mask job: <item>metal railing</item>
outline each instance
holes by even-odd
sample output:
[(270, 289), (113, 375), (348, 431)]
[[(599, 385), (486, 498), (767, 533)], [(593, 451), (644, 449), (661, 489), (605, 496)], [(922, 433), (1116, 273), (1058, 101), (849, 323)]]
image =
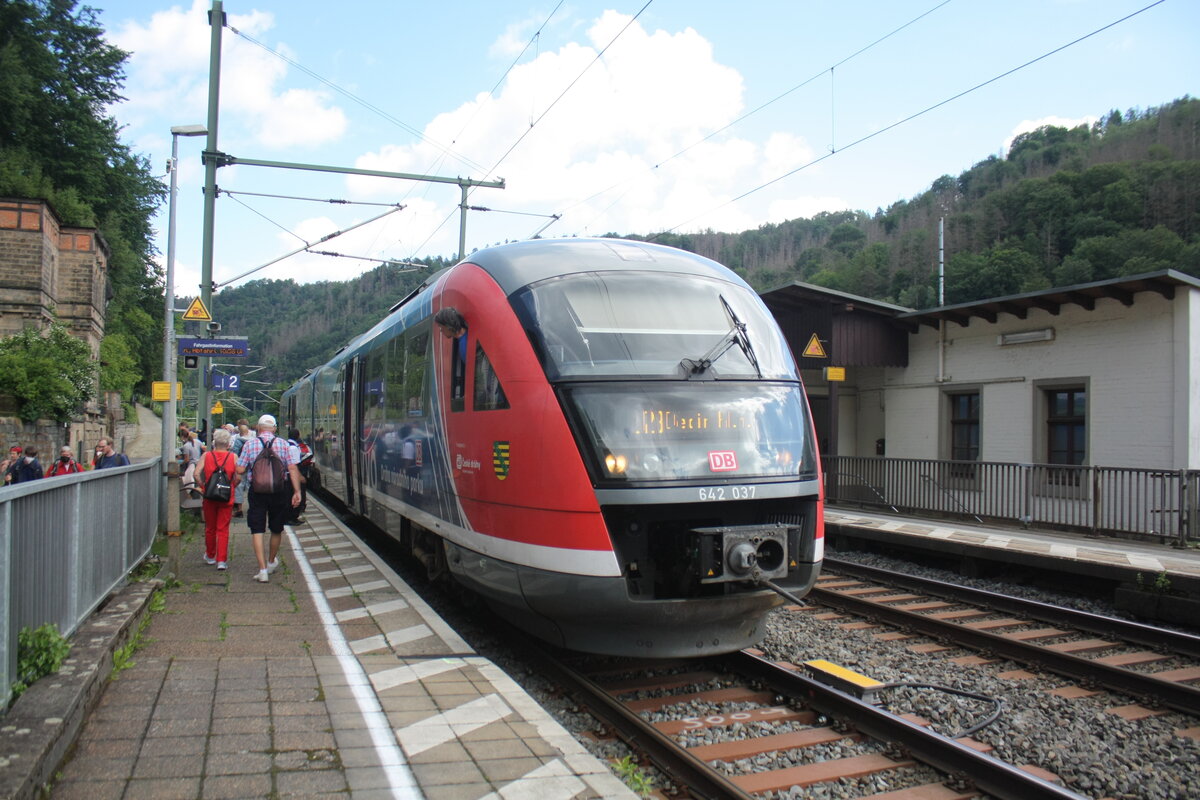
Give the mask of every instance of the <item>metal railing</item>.
[(69, 636), (117, 588), (125, 582), (127, 574), (148, 554), (157, 531), (162, 478), (159, 457), (132, 465), (45, 479), (0, 489), (0, 715), (7, 706), (16, 674), (18, 634), (23, 627), (35, 628), (53, 622), (64, 636)]
[(1022, 525), (1171, 540), (1182, 544), (1200, 537), (1197, 521), (1200, 502), (1200, 471), (988, 462), (965, 462), (875, 457), (825, 456), (824, 461), (827, 502), (834, 504), (883, 507), (897, 512), (931, 514), (947, 517), (1018, 523)]

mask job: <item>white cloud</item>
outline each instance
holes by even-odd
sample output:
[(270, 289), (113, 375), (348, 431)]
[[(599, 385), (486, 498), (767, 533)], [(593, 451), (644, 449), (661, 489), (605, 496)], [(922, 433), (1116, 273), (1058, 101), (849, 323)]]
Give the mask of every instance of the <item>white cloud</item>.
[[(764, 171), (803, 159), (808, 150), (798, 137), (780, 134), (766, 146), (748, 140), (717, 137), (697, 144), (704, 136), (734, 120), (743, 109), (743, 82), (738, 72), (714, 61), (711, 44), (690, 28), (679, 32), (648, 31), (636, 22), (621, 34), (598, 62), (595, 57), (629, 22), (629, 16), (608, 10), (588, 28), (585, 42), (572, 42), (515, 66), (494, 98), (484, 94), (432, 119), (423, 131), (429, 140), (452, 143), (464, 159), (488, 168), (504, 158), (491, 177), (513, 175), (505, 190), (476, 189), (470, 203), (540, 214), (564, 213), (547, 235), (654, 231), (714, 209)], [(356, 159), (357, 167), (407, 173), (463, 174), (462, 163), (448, 159), (435, 146), (422, 142), (414, 144), (387, 144)], [(536, 219), (518, 222), (495, 215), (472, 215), (469, 226), (507, 231), (495, 239), (531, 233), (545, 223)], [(393, 180), (349, 178), (351, 193), (391, 197), (397, 190)], [(443, 219), (452, 214), (458, 191), (423, 187), (411, 191), (440, 204)], [(729, 208), (706, 215), (697, 225), (735, 224), (746, 216)], [(447, 243), (456, 245), (457, 226), (449, 225), (434, 252), (447, 252)], [(520, 27), (509, 30), (501, 39), (515, 47)]]
[(1071, 129), (1080, 125), (1091, 125), (1099, 119), (1095, 116), (1087, 116), (1080, 118), (1072, 119), (1055, 116), (1048, 116), (1035, 120), (1024, 120), (1016, 125), (1004, 141), (1002, 147), (1002, 154), (1007, 155), (1014, 140), (1021, 134), (1035, 131), (1041, 127), (1052, 126)]
[[(306, 89), (288, 89), (281, 85), (289, 73), (287, 63), (234, 33), (231, 28), (257, 39), (275, 25), (271, 13), (255, 11), (243, 15), (228, 14), (228, 26), (223, 34), (221, 90), (221, 140), (252, 141), (268, 147), (314, 146), (336, 140), (344, 134), (347, 123), (343, 111), (330, 103), (328, 93)], [(178, 6), (153, 14), (148, 23), (129, 21), (116, 25), (109, 36), (115, 45), (130, 52), (125, 94), (132, 99), (121, 105), (122, 121), (137, 125), (155, 117), (164, 108), (176, 108), (181, 124), (207, 119), (208, 69), (211, 29), (207, 20), (208, 0), (195, 0), (186, 11)], [(282, 54), (289, 55), (286, 43), (274, 45)]]

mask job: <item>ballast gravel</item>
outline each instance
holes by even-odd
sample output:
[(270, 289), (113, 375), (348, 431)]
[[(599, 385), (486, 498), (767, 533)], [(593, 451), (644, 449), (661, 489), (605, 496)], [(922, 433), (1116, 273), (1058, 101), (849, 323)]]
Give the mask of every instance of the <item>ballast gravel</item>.
[[(1110, 705), (1136, 703), (1136, 698), (1115, 698), (1107, 693), (1071, 700), (1047, 693), (1069, 682), (1049, 672), (1024, 679), (1000, 678), (999, 674), (1024, 668), (1003, 660), (987, 665), (961, 666), (949, 660), (972, 652), (952, 650), (925, 655), (908, 650), (913, 641), (877, 641), (870, 630), (844, 630), (836, 620), (818, 620), (812, 613), (777, 610), (768, 619), (768, 634), (759, 646), (769, 659), (798, 663), (819, 657), (853, 669), (882, 682), (931, 684), (1004, 701), (998, 718), (970, 737), (993, 748), (994, 755), (1012, 764), (1037, 766), (1059, 776), (1067, 788), (1085, 797), (1119, 800), (1193, 800), (1200, 797), (1200, 741), (1177, 733), (1200, 725), (1199, 720), (1172, 711), (1132, 722), (1108, 712)], [(510, 674), (596, 757), (612, 763), (631, 754), (619, 740), (594, 736), (603, 726), (541, 676), (505, 643), (494, 627), (465, 612), (446, 595), (426, 591), (427, 599), (478, 651)], [(916, 714), (930, 721), (935, 730), (953, 737), (977, 725), (995, 712), (994, 703), (931, 690), (900, 687), (883, 691), (881, 704), (895, 714)], [(953, 573), (878, 556), (849, 552), (830, 552), (837, 558), (1110, 615), (1114, 612), (1104, 603), (995, 581), (965, 578)], [(921, 765), (885, 774), (765, 794), (769, 800), (840, 800), (896, 790), (939, 780), (935, 772)], [(729, 766), (734, 774), (793, 766), (827, 758), (882, 751), (882, 745), (846, 737), (834, 743), (735, 762)], [(646, 717), (652, 721), (731, 713), (747, 706), (734, 704), (720, 706), (692, 701), (654, 712)], [(689, 745), (716, 744), (756, 736), (755, 726), (736, 725), (682, 734)], [(640, 768), (661, 790), (668, 783), (650, 766)], [(804, 727), (790, 725), (776, 731)]]

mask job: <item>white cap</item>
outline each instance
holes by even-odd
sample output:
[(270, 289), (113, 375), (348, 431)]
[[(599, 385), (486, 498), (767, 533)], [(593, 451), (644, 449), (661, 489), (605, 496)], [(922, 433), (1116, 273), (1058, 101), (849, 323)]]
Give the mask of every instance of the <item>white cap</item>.
[(257, 427), (269, 426), (273, 428), (278, 426), (275, 417), (268, 414), (264, 414), (259, 417), (257, 423)]

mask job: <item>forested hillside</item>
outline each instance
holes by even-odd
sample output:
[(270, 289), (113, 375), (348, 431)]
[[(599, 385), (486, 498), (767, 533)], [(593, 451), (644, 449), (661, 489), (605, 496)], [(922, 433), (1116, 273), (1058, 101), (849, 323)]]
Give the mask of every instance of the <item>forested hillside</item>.
[[(1070, 129), (1049, 126), (1016, 138), (1006, 158), (988, 157), (957, 177), (938, 177), (927, 191), (882, 210), (825, 213), (743, 232), (627, 237), (672, 245), (711, 257), (737, 270), (761, 291), (799, 280), (916, 308), (936, 306), (938, 220), (945, 218), (947, 304), (1171, 268), (1200, 276), (1200, 100), (1185, 98), (1148, 111), (1111, 112), (1098, 124)], [(331, 356), (338, 348), (382, 318), (385, 312), (444, 261), (435, 258), (431, 270), (413, 273), (387, 265), (351, 281), (298, 286), (293, 281), (257, 281), (220, 292), (214, 315), (225, 324), (225, 332), (248, 336), (271, 381), (290, 381)]]
[(936, 305), (938, 218), (945, 218), (946, 303), (954, 303), (1169, 268), (1200, 276), (1200, 100), (1184, 98), (1157, 109), (1110, 113), (1096, 125), (1073, 128), (1046, 127), (1016, 138), (1006, 158), (990, 157), (958, 176), (939, 176), (926, 192), (871, 214), (861, 211), (826, 213), (734, 234), (714, 233), (644, 237), (709, 256), (739, 271), (760, 290), (799, 280), (917, 308)]

